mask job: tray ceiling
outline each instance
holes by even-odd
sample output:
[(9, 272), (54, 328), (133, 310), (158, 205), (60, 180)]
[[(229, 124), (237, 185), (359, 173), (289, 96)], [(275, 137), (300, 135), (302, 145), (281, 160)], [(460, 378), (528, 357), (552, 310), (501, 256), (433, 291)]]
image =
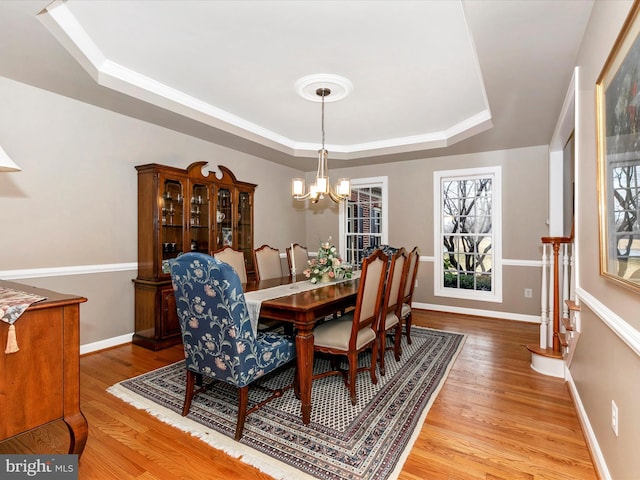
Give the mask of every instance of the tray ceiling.
[[(67, 68), (63, 73), (12, 72), (10, 63), (3, 70), (2, 60), (11, 61), (12, 50), (0, 48), (0, 74), (32, 84), (304, 170), (313, 169), (321, 138), (319, 103), (303, 99), (296, 91), (296, 81), (310, 74), (333, 74), (349, 79), (354, 89), (343, 99), (325, 104), (326, 143), (334, 166), (342, 166), (544, 144), (549, 142), (572, 74), (575, 58), (593, 1), (335, 1), (313, 2), (273, 1), (68, 0), (64, 2), (3, 1), (0, 10), (12, 15), (0, 23), (17, 31), (16, 22), (23, 22), (22, 41), (35, 43), (18, 46)], [(65, 76), (73, 77), (78, 89), (61, 86)]]

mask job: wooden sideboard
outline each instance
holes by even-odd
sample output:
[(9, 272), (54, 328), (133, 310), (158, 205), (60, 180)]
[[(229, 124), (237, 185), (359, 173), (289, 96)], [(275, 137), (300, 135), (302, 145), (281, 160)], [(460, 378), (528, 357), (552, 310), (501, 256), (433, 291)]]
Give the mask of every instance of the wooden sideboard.
[(70, 433), (70, 445), (68, 453), (81, 455), (86, 444), (88, 433), (88, 424), (80, 409), (79, 313), (79, 304), (87, 301), (84, 297), (69, 295), (17, 283), (0, 280), (0, 286), (47, 297), (47, 299), (32, 305), (14, 322), (19, 352), (4, 354), (10, 324), (0, 321), (0, 410), (2, 414), (0, 421), (0, 442), (55, 420), (62, 419), (66, 424)]

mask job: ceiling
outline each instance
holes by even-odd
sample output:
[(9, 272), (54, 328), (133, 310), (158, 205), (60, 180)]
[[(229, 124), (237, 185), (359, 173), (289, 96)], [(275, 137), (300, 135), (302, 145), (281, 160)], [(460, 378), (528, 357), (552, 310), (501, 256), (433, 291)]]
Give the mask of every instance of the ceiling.
[[(331, 167), (341, 167), (546, 144), (550, 142), (573, 71), (578, 50), (594, 0), (293, 1), (86, 0), (48, 1), (34, 0), (0, 1), (0, 75), (305, 171), (315, 170), (317, 152), (322, 140), (320, 98), (314, 95), (316, 86), (328, 86), (333, 92), (325, 101), (325, 131)], [(322, 75), (318, 83), (310, 82), (304, 91), (312, 98), (304, 99), (296, 88), (297, 81), (309, 75)]]

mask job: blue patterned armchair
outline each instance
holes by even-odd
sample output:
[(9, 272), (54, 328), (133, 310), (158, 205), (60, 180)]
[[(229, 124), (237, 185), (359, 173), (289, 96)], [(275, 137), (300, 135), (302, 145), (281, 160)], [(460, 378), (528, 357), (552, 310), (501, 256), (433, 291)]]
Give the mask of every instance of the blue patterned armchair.
[(169, 261), (178, 317), (185, 351), (186, 381), (185, 397), (182, 415), (188, 414), (194, 394), (196, 379), (204, 375), (238, 387), (239, 403), (235, 439), (241, 439), (246, 416), (290, 387), (272, 392), (271, 396), (247, 411), (249, 385), (266, 374), (295, 359), (295, 344), (292, 338), (272, 332), (254, 334), (239, 277), (232, 267), (208, 255), (200, 253), (187, 253)]

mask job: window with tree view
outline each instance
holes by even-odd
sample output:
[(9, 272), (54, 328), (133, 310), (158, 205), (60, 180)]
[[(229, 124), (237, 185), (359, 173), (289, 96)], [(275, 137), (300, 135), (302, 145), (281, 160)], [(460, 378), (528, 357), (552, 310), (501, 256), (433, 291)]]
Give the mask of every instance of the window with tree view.
[(501, 301), (500, 261), (500, 168), (490, 168), (443, 172), (435, 172), (434, 177), (434, 185), (436, 212), (435, 218), (439, 219), (437, 231), (436, 244), (441, 246), (436, 249), (435, 287), (437, 295), (493, 301)]

